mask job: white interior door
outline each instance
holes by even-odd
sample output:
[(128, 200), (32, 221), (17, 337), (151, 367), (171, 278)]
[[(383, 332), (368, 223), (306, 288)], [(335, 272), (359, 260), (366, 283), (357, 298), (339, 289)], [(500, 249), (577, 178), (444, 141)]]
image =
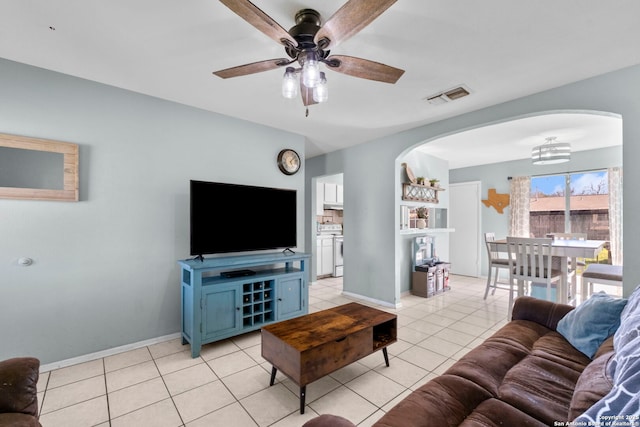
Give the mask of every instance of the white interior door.
[(456, 230), (450, 234), (450, 247), (451, 273), (474, 277), (480, 277), (481, 259), (480, 231), (481, 227), (481, 186), (479, 181), (450, 184), (450, 210), (449, 214), (450, 226)]

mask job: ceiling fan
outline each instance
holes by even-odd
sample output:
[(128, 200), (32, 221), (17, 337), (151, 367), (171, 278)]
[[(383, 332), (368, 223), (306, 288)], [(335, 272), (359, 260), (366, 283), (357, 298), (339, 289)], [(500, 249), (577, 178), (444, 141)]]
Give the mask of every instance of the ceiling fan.
[[(370, 60), (344, 55), (330, 55), (330, 50), (360, 31), (390, 7), (397, 0), (349, 0), (321, 26), (320, 13), (312, 9), (303, 9), (297, 12), (295, 18), (296, 24), (288, 31), (248, 0), (219, 0), (226, 6), (257, 29), (284, 46), (285, 51), (289, 58), (276, 58), (238, 66), (216, 71), (212, 74), (225, 79), (267, 71), (281, 67), (286, 67), (283, 85), (283, 95), (290, 98), (297, 96), (298, 86), (304, 106), (326, 101), (326, 78), (319, 68), (319, 63), (324, 63), (329, 69), (355, 77), (394, 84), (402, 76), (404, 70)], [(297, 62), (301, 68), (292, 67)], [(295, 76), (300, 73), (299, 83)]]

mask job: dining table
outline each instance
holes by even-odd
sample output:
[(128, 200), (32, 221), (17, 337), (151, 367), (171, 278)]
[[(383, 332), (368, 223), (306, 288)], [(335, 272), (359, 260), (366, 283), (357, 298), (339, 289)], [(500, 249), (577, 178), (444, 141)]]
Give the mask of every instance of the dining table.
[[(568, 283), (569, 285), (569, 264), (575, 269), (578, 258), (592, 259), (596, 258), (600, 252), (608, 242), (601, 240), (560, 239), (559, 239), (554, 239), (551, 244), (551, 256), (561, 258), (561, 267), (562, 277), (560, 281), (560, 286), (556, 295), (559, 303), (567, 304), (569, 301)], [(497, 249), (501, 252), (507, 252), (507, 239), (500, 239), (495, 241)], [(571, 296), (575, 299), (577, 288), (577, 275), (573, 274), (571, 284)], [(524, 284), (519, 283), (517, 293), (518, 297), (524, 295)]]

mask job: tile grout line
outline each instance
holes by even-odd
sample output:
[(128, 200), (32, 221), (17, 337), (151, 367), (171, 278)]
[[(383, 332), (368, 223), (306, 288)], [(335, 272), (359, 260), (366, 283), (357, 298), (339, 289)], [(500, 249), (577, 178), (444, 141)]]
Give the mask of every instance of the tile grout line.
[[(146, 347), (156, 368), (165, 388), (175, 410), (181, 422), (181, 426), (185, 426), (186, 424), (181, 413), (180, 412), (175, 402), (174, 397), (168, 387), (165, 379), (157, 363), (156, 359), (153, 355), (150, 349)], [(206, 364), (204, 360), (202, 361)], [(138, 410), (140, 409), (135, 409)]]
[[(404, 342), (407, 347), (399, 353), (391, 356), (391, 363), (395, 359), (422, 370), (427, 373), (415, 381), (410, 377), (412, 384), (408, 386), (402, 385), (410, 381), (399, 382), (400, 377), (388, 376), (376, 370), (383, 364), (360, 364), (366, 369), (349, 380), (341, 380), (329, 374), (337, 386), (315, 397), (314, 402), (307, 402), (306, 407), (311, 411), (316, 411), (309, 405), (330, 395), (341, 387), (369, 403), (374, 411), (360, 421), (360, 425), (368, 425), (366, 420), (373, 420), (377, 413), (386, 413), (383, 408), (404, 393), (410, 392), (433, 377), (445, 371), (451, 363), (475, 347), (472, 343), (486, 335), (493, 333), (505, 320), (505, 316), (500, 314), (502, 310), (506, 310), (506, 301), (499, 297), (492, 297), (492, 301), (477, 301), (481, 297), (481, 289), (470, 289), (469, 292), (463, 292), (453, 295), (444, 293), (428, 299), (418, 298), (411, 295), (403, 296), (406, 301), (402, 308), (390, 310), (398, 315), (399, 320), (404, 310), (413, 310), (411, 315), (404, 315), (403, 326), (399, 325), (397, 329), (411, 330), (421, 332), (419, 323), (413, 327), (409, 326), (420, 321), (430, 322), (424, 319), (430, 316), (438, 316), (447, 320), (441, 323), (449, 323), (436, 331), (423, 334), (424, 338), (415, 337), (415, 342), (403, 340), (399, 337), (398, 342)], [(398, 385), (402, 390), (379, 406), (347, 385), (361, 377), (371, 373), (378, 375), (385, 380)], [(310, 296), (318, 300), (318, 304), (309, 304), (310, 313), (314, 311), (313, 305), (318, 311), (327, 305), (336, 306), (342, 302), (342, 284), (331, 284), (324, 287), (321, 292)], [(207, 360), (200, 356), (201, 363), (205, 363), (207, 367), (232, 397), (234, 401), (189, 422), (194, 421), (237, 403), (242, 410), (254, 423), (258, 424), (258, 420), (232, 391), (224, 380), (217, 375)], [(409, 350), (431, 352), (445, 359), (441, 363), (428, 369), (402, 357)], [(229, 376), (257, 367), (265, 371), (263, 364), (251, 356), (258, 344), (253, 344), (249, 341), (236, 342), (232, 341), (242, 353), (251, 360), (252, 366), (232, 372)], [(188, 366), (169, 373), (161, 374), (157, 359), (147, 345), (146, 350), (149, 354), (171, 400), (182, 426), (187, 426), (170, 391), (165, 376), (190, 368)], [(426, 343), (424, 348), (419, 344), (430, 338), (436, 338), (451, 343), (453, 347), (444, 354), (429, 348)], [(481, 331), (466, 332), (464, 326), (452, 330), (451, 325), (456, 325), (463, 321), (471, 326), (479, 326), (468, 318), (475, 316), (482, 321)], [(112, 425), (106, 367), (106, 358), (102, 358), (102, 369), (104, 377), (107, 406), (108, 426)], [(44, 407), (44, 402), (50, 390), (51, 372), (47, 378), (40, 408)], [(459, 340), (450, 340), (442, 336), (443, 331), (448, 330), (461, 335)], [(278, 424), (300, 410), (296, 409), (293, 413), (277, 414), (282, 417), (269, 423), (270, 425)], [(159, 351), (170, 351), (162, 357), (178, 353), (173, 344)], [(276, 382), (297, 398), (297, 394), (280, 379)], [(252, 396), (267, 389), (261, 389), (246, 396)], [(471, 337), (471, 341), (461, 344), (465, 340), (464, 336)], [(460, 283), (455, 286), (464, 287), (466, 283)], [(127, 413), (138, 411), (143, 408), (137, 408)], [(120, 369), (122, 369), (141, 364), (137, 363)], [(417, 352), (411, 359), (416, 361)], [(445, 316), (450, 313), (456, 312), (453, 316)], [(212, 357), (211, 361), (226, 354), (216, 357)], [(187, 392), (198, 387), (192, 386)], [(475, 286), (476, 282), (469, 282)], [(439, 327), (440, 323), (433, 323)]]
[(109, 425), (109, 427), (111, 427), (112, 422), (110, 406), (109, 401), (109, 391), (107, 382), (107, 378), (106, 365), (105, 358), (102, 358), (102, 362), (104, 377), (105, 395), (107, 407), (107, 421)]

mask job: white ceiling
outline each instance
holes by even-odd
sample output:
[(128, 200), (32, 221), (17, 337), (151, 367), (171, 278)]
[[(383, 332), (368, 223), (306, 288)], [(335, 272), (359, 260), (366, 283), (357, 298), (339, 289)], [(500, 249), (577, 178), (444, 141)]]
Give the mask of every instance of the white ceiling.
[[(212, 75), (213, 71), (247, 63), (286, 56), (282, 47), (240, 18), (217, 0), (3, 0), (0, 4), (0, 57), (92, 80), (304, 135), (307, 141), (306, 154), (311, 157), (575, 81), (640, 63), (639, 0), (482, 0), (400, 0), (359, 33), (331, 50), (333, 54), (351, 55), (380, 62), (407, 70), (395, 85), (369, 81), (327, 71), (330, 94), (328, 103), (310, 106), (308, 118), (300, 100), (284, 100), (280, 94), (282, 70), (274, 70), (253, 75), (224, 80)], [(347, 0), (253, 0), (255, 4), (287, 30), (294, 24), (294, 14), (302, 8), (315, 8), (326, 20)], [(570, 134), (598, 125), (575, 121), (576, 115), (563, 124), (538, 119), (537, 126), (496, 126), (486, 140), (500, 141), (505, 138), (494, 132), (504, 130), (512, 147), (529, 138), (541, 143), (547, 134), (560, 128)], [(473, 92), (467, 97), (438, 107), (425, 102), (423, 98), (464, 83)], [(477, 160), (489, 150), (456, 150), (456, 156), (469, 151)], [(477, 146), (478, 136), (461, 141), (460, 134), (455, 142)], [(447, 159), (451, 149), (434, 155)], [(531, 143), (518, 158), (528, 157)], [(492, 150), (492, 156), (507, 150)]]
[(532, 148), (546, 143), (546, 138), (555, 137), (555, 142), (570, 142), (572, 152), (622, 145), (622, 120), (619, 116), (611, 114), (598, 115), (584, 112), (573, 113), (554, 113), (525, 117), (462, 132), (443, 137), (420, 146), (419, 150), (431, 155), (448, 161), (450, 169), (454, 169), (521, 159), (530, 158)]

